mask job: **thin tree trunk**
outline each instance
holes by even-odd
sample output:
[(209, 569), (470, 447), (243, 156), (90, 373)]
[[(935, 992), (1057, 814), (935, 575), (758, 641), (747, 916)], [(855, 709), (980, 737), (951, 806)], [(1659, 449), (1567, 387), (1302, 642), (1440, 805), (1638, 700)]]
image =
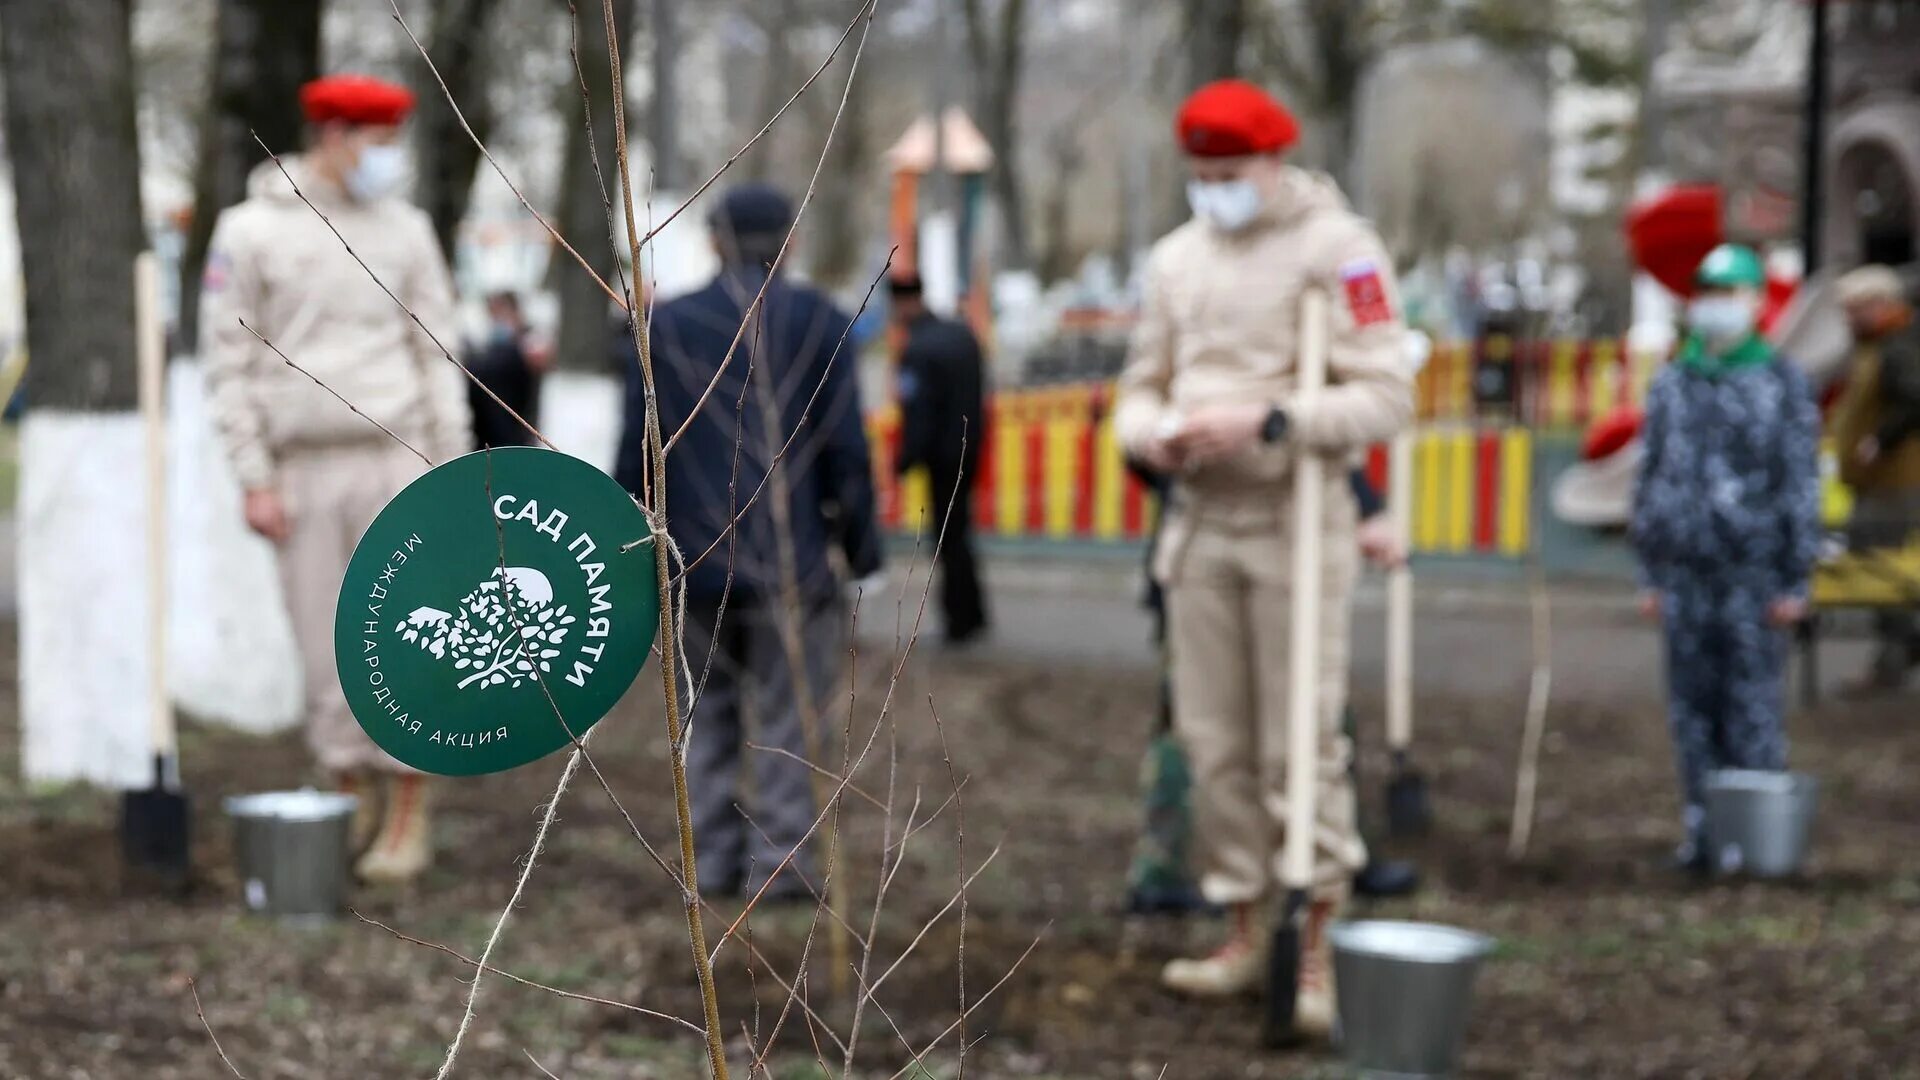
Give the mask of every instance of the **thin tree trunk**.
[[(753, 120), (756, 125), (775, 114), (793, 91), (791, 34), (798, 14), (796, 0), (763, 0), (761, 28), (767, 44), (765, 60), (760, 66), (760, 92)], [(775, 173), (784, 127), (776, 124), (741, 163), (746, 179), (762, 183)]]
[(1240, 59), (1248, 22), (1245, 0), (1185, 0), (1184, 25), (1189, 87), (1196, 87), (1210, 81), (1239, 76), (1242, 72)]
[(139, 166), (130, 29), (131, 0), (0, 0), (0, 58), (4, 63), (6, 128), (16, 193), (18, 228), (24, 269), (27, 340), (31, 360), (25, 377), (28, 402), (34, 408), (93, 411), (131, 410), (136, 398), (132, 262), (144, 243), (138, 183)]
[(678, 61), (681, 46), (675, 0), (652, 0), (653, 76), (652, 101), (649, 116), (651, 145), (655, 186), (661, 190), (675, 193), (682, 180), (679, 128)]
[[(809, 246), (814, 253), (812, 268), (817, 281), (829, 288), (845, 287), (860, 269), (865, 223), (861, 220), (860, 207), (870, 204), (873, 158), (868, 110), (867, 82), (857, 78), (847, 92), (837, 134), (828, 149), (827, 175), (835, 178), (836, 182), (822, 185), (816, 193), (809, 235), (818, 238)], [(818, 147), (832, 126), (834, 103), (830, 95), (810, 93), (801, 100), (809, 118), (809, 147)]]
[(990, 33), (980, 0), (967, 0), (965, 10), (970, 58), (975, 72), (976, 107), (984, 133), (996, 156), (990, 180), (1000, 211), (1005, 245), (1002, 262), (1010, 268), (1026, 268), (1032, 264), (1027, 222), (1024, 177), (1019, 160), (1018, 101), (1025, 60), (1026, 0), (1002, 0), (997, 34)]
[(220, 211), (242, 199), (250, 170), (266, 157), (254, 139), (255, 132), (276, 154), (299, 149), (303, 120), (298, 98), (299, 87), (317, 76), (320, 68), (322, 0), (220, 0), (217, 14), (209, 106), (203, 120), (195, 176), (194, 211), (180, 268), (180, 338), (183, 348), (192, 349), (197, 344), (199, 287), (214, 224)]
[[(569, 79), (561, 95), (568, 133), (562, 176), (558, 228), (604, 279), (613, 282), (617, 258), (608, 240), (604, 198), (619, 199), (613, 131), (612, 85), (604, 20), (590, 3), (576, 17), (577, 48), (593, 122), (593, 139), (590, 145), (582, 113), (581, 93), (576, 81)], [(598, 286), (570, 260), (555, 260), (553, 275), (559, 310), (555, 361), (558, 368), (590, 373), (608, 372), (613, 342), (608, 299)], [(614, 0), (614, 18), (618, 26), (632, 26), (634, 0)], [(598, 153), (599, 173), (594, 170), (594, 154)], [(636, 188), (636, 198), (644, 197), (644, 188)]]
[(419, 101), (414, 120), (415, 156), (417, 167), (416, 201), (430, 215), (438, 242), (449, 262), (453, 261), (456, 229), (467, 212), (480, 153), (445, 98), (448, 91), (482, 142), (491, 136), (495, 116), (488, 93), (487, 33), (499, 0), (437, 0), (428, 45), (433, 64), (447, 88), (444, 93), (425, 62), (417, 62), (415, 81)]

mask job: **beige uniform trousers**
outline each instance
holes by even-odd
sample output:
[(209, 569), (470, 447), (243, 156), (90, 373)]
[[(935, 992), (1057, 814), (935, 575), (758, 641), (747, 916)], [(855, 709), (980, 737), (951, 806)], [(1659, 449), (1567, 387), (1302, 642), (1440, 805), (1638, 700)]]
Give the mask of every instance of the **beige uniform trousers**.
[[(1156, 574), (1167, 591), (1175, 725), (1193, 768), (1196, 835), (1203, 894), (1216, 905), (1258, 901), (1279, 885), (1286, 815), (1285, 766), (1287, 744), (1292, 520), (1284, 495), (1262, 505), (1188, 506), (1173, 512), (1156, 561)], [(1341, 728), (1349, 677), (1351, 590), (1357, 571), (1353, 501), (1328, 490), (1320, 637), (1319, 719), (1315, 851), (1315, 897), (1344, 900), (1353, 874), (1366, 863), (1349, 768), (1352, 747)]]
[(412, 771), (385, 753), (367, 736), (353, 716), (339, 681), (335, 663), (334, 628), (339, 590), (356, 544), (387, 502), (426, 470), (420, 459), (396, 444), (371, 442), (351, 445), (303, 447), (287, 450), (277, 462), (278, 487), (289, 517), (290, 537), (277, 551), (284, 596), (302, 661), (306, 731), (309, 746), (322, 768), (331, 772), (364, 769), (398, 772)]

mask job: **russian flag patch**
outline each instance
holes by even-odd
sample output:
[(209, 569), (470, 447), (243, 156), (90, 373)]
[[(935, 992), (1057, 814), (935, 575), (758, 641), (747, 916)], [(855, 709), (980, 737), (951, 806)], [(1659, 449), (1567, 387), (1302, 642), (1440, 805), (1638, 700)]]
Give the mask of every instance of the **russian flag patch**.
[(1347, 305), (1355, 327), (1364, 327), (1389, 321), (1394, 317), (1384, 280), (1378, 266), (1370, 259), (1357, 259), (1340, 266), (1339, 273)]

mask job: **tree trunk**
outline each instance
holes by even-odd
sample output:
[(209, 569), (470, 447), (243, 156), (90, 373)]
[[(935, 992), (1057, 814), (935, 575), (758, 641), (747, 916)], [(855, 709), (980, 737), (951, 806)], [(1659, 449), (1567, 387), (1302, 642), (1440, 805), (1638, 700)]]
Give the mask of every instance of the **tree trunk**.
[(1185, 0), (1184, 21), (1189, 87), (1195, 87), (1211, 81), (1239, 76), (1241, 72), (1240, 57), (1248, 23), (1245, 0)]
[(1350, 179), (1354, 141), (1354, 121), (1360, 80), (1370, 56), (1361, 14), (1350, 0), (1311, 0), (1309, 11), (1321, 79), (1316, 106), (1324, 123), (1326, 138), (1325, 169), (1344, 187)]
[[(860, 272), (866, 222), (861, 220), (860, 208), (872, 203), (873, 164), (867, 103), (867, 83), (856, 78), (848, 93), (823, 176), (833, 178), (816, 189), (812, 221), (803, 230), (813, 240), (802, 249), (813, 251), (812, 270), (817, 281), (831, 289), (850, 285), (854, 274)], [(812, 135), (809, 141), (810, 153), (815, 153), (831, 127), (838, 102), (833, 87), (822, 82), (802, 99)]]
[(980, 0), (967, 0), (965, 10), (969, 50), (976, 93), (976, 109), (986, 138), (996, 155), (990, 181), (1001, 215), (1005, 246), (1002, 261), (1007, 267), (1023, 269), (1032, 265), (1027, 222), (1024, 179), (1019, 162), (1018, 101), (1025, 56), (1026, 0), (1002, 0), (997, 35), (989, 31)]
[[(759, 7), (762, 16), (760, 28), (768, 45), (764, 60), (759, 66), (761, 79), (757, 105), (749, 123), (756, 130), (778, 111), (797, 86), (792, 77), (793, 61), (791, 38), (798, 14), (796, 0), (763, 0)], [(767, 133), (741, 163), (746, 180), (763, 183), (779, 170), (779, 149), (788, 126), (784, 121)]]
[(487, 33), (499, 0), (437, 0), (427, 47), (435, 68), (446, 85), (445, 93), (425, 62), (415, 54), (418, 103), (414, 118), (415, 157), (417, 168), (416, 201), (429, 215), (442, 250), (450, 264), (454, 260), (455, 232), (467, 209), (480, 156), (480, 150), (466, 132), (446, 99), (448, 91), (481, 141), (491, 136), (495, 114), (488, 94)]
[(81, 411), (130, 410), (136, 402), (132, 263), (144, 243), (138, 182), (139, 166), (129, 19), (132, 0), (0, 0), (0, 55), (4, 60), (6, 127), (16, 192), (18, 227), (25, 280), (26, 329), (30, 361), (25, 377), (29, 407)]
[(676, 193), (684, 179), (678, 131), (678, 62), (681, 45), (674, 0), (652, 0), (653, 81), (651, 110), (649, 116), (655, 187), (663, 191)]
[(242, 199), (250, 170), (266, 156), (254, 138), (255, 133), (277, 154), (299, 149), (304, 121), (298, 99), (299, 87), (319, 75), (323, 0), (219, 0), (209, 106), (203, 120), (195, 176), (194, 211), (180, 268), (180, 342), (189, 351), (197, 344), (199, 287), (214, 224), (220, 211)]
[[(618, 207), (620, 196), (613, 119), (611, 79), (603, 10), (598, 0), (577, 3), (577, 46), (589, 104), (583, 106), (577, 79), (569, 79), (562, 94), (568, 131), (557, 227), (603, 279), (615, 285), (616, 254), (609, 240), (605, 199)], [(607, 373), (611, 356), (610, 301), (597, 284), (563, 251), (553, 256), (553, 282), (559, 309), (555, 362), (559, 368), (590, 373)], [(624, 39), (629, 39), (635, 0), (613, 0), (614, 17)], [(593, 135), (590, 142), (582, 108), (590, 109)]]

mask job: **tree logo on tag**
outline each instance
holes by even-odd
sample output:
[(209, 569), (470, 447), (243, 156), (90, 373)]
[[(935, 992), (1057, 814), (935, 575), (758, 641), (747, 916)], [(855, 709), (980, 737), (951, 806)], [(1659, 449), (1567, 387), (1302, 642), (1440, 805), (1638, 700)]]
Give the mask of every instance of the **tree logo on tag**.
[(659, 616), (654, 554), (647, 520), (628, 494), (598, 469), (566, 455), (535, 448), (505, 448), (468, 455), (427, 472), (387, 505), (361, 540), (343, 583), (336, 615), (336, 666), (349, 703), (363, 730), (396, 759), (426, 772), (466, 776), (514, 767), (563, 747), (606, 714), (632, 683), (651, 648)]
[(416, 608), (396, 629), (404, 640), (415, 643), (437, 658), (449, 660), (457, 671), (470, 672), (455, 685), (457, 689), (506, 685), (513, 689), (536, 680), (536, 673), (551, 673), (551, 662), (562, 654), (559, 647), (577, 620), (563, 604), (554, 606), (550, 581), (540, 571), (525, 567), (511, 567), (495, 570), (493, 578), (480, 584), (460, 602), (458, 615), (430, 607)]

